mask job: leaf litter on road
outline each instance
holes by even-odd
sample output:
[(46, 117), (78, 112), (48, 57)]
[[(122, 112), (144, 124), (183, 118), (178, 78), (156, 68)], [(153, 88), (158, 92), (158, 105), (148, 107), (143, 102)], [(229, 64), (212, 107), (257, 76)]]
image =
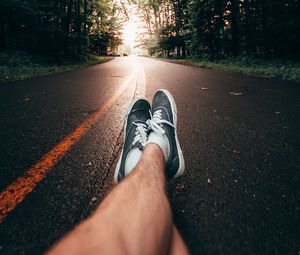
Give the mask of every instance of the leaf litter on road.
[(228, 94), (236, 96), (241, 96), (242, 94), (242, 92), (231, 92)]
[(235, 154), (240, 154), (240, 151), (238, 150), (233, 149), (232, 152)]
[(176, 185), (176, 188), (177, 190), (181, 190), (185, 189), (185, 185), (180, 183)]

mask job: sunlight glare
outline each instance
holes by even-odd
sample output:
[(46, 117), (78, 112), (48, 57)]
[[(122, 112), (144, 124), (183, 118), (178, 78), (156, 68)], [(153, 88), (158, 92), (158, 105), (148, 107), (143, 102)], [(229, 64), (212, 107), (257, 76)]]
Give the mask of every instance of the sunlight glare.
[(132, 20), (130, 21), (124, 25), (123, 29), (124, 43), (126, 45), (131, 46), (129, 47), (134, 48), (135, 43), (137, 35), (138, 29), (138, 23), (136, 21)]

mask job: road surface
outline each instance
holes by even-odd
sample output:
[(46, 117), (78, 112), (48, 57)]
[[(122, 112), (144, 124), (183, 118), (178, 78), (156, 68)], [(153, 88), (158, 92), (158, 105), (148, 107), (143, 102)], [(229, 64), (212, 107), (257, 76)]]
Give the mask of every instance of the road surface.
[[(10, 210), (1, 211), (0, 236), (0, 254), (41, 254), (79, 222), (90, 215), (111, 188), (114, 169), (122, 143), (123, 118), (128, 105), (135, 96), (146, 96), (150, 101), (156, 89), (165, 88), (171, 91), (177, 103), (178, 111), (178, 133), (186, 163), (186, 172), (184, 176), (169, 183), (168, 192), (172, 204), (174, 219), (192, 254), (299, 254), (300, 248), (300, 166), (299, 137), (300, 86), (296, 83), (254, 78), (233, 74), (168, 63), (141, 57), (125, 57), (81, 70), (22, 81), (0, 84), (0, 189), (5, 196), (0, 203)], [(17, 193), (16, 197), (7, 197), (12, 193)]]

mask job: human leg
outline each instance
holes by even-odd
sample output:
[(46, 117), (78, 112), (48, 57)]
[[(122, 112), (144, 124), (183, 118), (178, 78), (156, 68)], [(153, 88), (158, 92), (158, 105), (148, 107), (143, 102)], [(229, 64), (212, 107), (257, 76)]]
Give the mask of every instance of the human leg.
[(165, 164), (163, 155), (159, 147), (154, 144), (149, 144), (145, 148), (141, 158), (134, 170), (118, 185), (110, 193), (95, 212), (93, 216), (77, 227), (48, 254), (168, 254), (174, 235), (170, 206), (165, 191), (165, 176), (164, 172)]
[(188, 255), (189, 253), (187, 248), (175, 225), (173, 223), (172, 240), (171, 242), (169, 254), (172, 255)]
[(132, 171), (130, 175), (107, 196), (91, 218), (87, 220), (76, 228), (53, 249), (50, 254), (127, 254), (188, 254), (186, 247), (172, 221), (170, 206), (165, 191), (165, 165), (168, 177), (176, 177), (182, 174), (184, 170), (184, 162), (176, 132), (176, 105), (171, 95), (164, 91), (158, 91), (155, 95), (153, 102), (153, 117), (149, 123), (151, 133), (148, 145), (144, 148), (147, 138), (145, 134), (146, 119), (150, 104), (141, 99), (134, 102), (128, 112), (125, 124), (125, 140), (120, 159), (116, 167), (115, 181), (119, 182)]

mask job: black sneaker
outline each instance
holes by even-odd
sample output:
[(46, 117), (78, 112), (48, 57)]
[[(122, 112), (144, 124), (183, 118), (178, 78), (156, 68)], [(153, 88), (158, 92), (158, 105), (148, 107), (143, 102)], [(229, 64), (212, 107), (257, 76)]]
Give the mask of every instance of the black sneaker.
[(126, 117), (124, 127), (124, 142), (121, 154), (115, 170), (114, 181), (117, 183), (121, 181), (126, 175), (125, 168), (125, 163), (128, 156), (130, 152), (137, 148), (142, 151), (147, 141), (148, 136), (147, 133), (147, 128), (146, 121), (151, 117), (150, 113), (151, 109), (150, 103), (146, 99), (142, 98), (138, 98), (133, 101), (129, 107)]
[(170, 154), (166, 164), (166, 171), (169, 178), (181, 176), (184, 172), (185, 164), (182, 151), (179, 144), (176, 127), (177, 127), (177, 111), (176, 104), (172, 96), (169, 91), (165, 90), (157, 90), (153, 98), (152, 105), (152, 119), (147, 121), (148, 129), (161, 135), (165, 134), (169, 140), (170, 150)]

